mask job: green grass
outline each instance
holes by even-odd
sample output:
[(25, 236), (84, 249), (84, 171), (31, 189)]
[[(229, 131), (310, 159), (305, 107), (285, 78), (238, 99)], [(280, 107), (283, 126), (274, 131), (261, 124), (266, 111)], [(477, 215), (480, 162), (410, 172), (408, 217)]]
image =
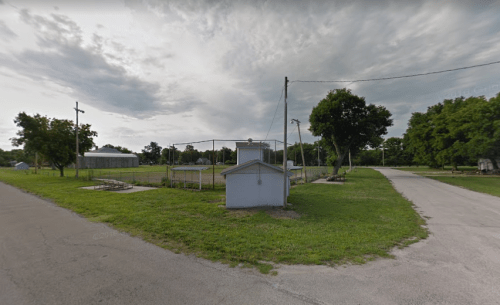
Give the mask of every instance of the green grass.
[(427, 176), (427, 177), (446, 183), (453, 185), (462, 187), (471, 190), (488, 194), (495, 196), (500, 196), (500, 177), (482, 176), (471, 177), (469, 176), (454, 176), (450, 177), (438, 176)]
[(277, 274), (273, 270), (273, 263), (298, 264), (322, 264), (333, 265), (347, 263), (362, 263), (377, 257), (390, 257), (389, 251), (396, 246), (405, 246), (427, 236), (427, 231), (420, 226), (425, 223), (412, 208), (412, 204), (395, 191), (387, 179), (379, 173), (370, 169), (361, 169), (349, 174), (347, 182), (343, 185), (306, 184), (292, 188), (290, 198), (291, 208), (303, 216), (298, 219), (275, 219), (264, 210), (244, 210), (230, 211), (223, 208), (226, 193), (222, 190), (193, 191), (165, 188), (144, 192), (126, 194), (78, 189), (83, 186), (93, 185), (94, 182), (40, 175), (27, 174), (6, 169), (0, 169), (0, 180), (52, 200), (61, 206), (72, 210), (94, 221), (107, 223), (119, 230), (127, 232), (175, 252), (193, 253), (201, 257), (230, 264), (256, 267), (263, 273)]
[[(445, 166), (444, 169), (440, 168), (433, 168), (426, 166), (415, 166), (411, 167), (396, 167), (396, 169), (405, 171), (416, 172), (416, 173), (423, 172), (438, 172), (443, 173), (448, 172), (451, 174), (452, 167), (450, 166)], [(477, 166), (459, 166), (457, 171), (473, 171), (477, 170)]]

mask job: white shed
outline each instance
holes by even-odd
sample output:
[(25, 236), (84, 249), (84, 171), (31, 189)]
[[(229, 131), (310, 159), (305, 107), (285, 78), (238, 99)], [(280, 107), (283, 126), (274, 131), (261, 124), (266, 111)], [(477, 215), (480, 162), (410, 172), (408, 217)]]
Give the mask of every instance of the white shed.
[[(222, 171), (221, 175), (225, 176), (226, 180), (226, 208), (245, 208), (263, 206), (283, 206), (283, 180), (284, 176), (283, 169), (263, 162), (257, 158), (228, 168)], [(290, 184), (289, 177), (293, 175), (292, 173), (287, 171), (287, 195), (289, 194)]]
[(248, 161), (257, 159), (259, 160), (263, 160), (264, 154), (264, 150), (270, 146), (266, 143), (256, 142), (251, 142), (250, 139), (249, 142), (236, 142), (237, 158), (237, 166)]
[(29, 169), (29, 165), (27, 163), (23, 162), (18, 162), (20, 163), (15, 164), (15, 169), (18, 170), (27, 170)]

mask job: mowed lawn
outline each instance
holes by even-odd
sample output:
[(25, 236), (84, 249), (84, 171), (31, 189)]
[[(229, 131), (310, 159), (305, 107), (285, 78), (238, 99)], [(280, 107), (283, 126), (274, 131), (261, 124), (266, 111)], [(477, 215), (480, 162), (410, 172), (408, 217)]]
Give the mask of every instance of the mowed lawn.
[[(486, 175), (471, 175), (463, 174), (460, 172), (452, 172), (450, 167), (444, 169), (446, 170), (438, 169), (434, 169), (424, 166), (420, 167), (395, 168), (399, 170), (410, 171), (416, 174), (420, 175), (446, 183), (471, 190), (488, 194), (500, 197), (500, 176)], [(468, 172), (477, 171), (477, 167), (467, 166), (459, 167), (459, 171)]]
[(228, 210), (224, 208), (225, 190), (196, 191), (165, 188), (149, 191), (126, 194), (78, 189), (83, 186), (91, 186), (95, 182), (13, 171), (9, 169), (0, 169), (0, 180), (51, 200), (86, 217), (90, 220), (107, 223), (120, 230), (142, 238), (159, 246), (178, 252), (193, 253), (201, 257), (233, 265), (256, 266), (263, 274), (273, 269), (273, 263), (298, 264), (323, 264), (362, 263), (375, 257), (390, 257), (390, 250), (396, 246), (404, 246), (427, 237), (427, 230), (421, 226), (426, 223), (412, 208), (412, 204), (395, 191), (387, 179), (378, 172), (371, 169), (360, 169), (348, 174), (346, 183), (341, 185), (306, 184), (293, 187), (288, 201), (293, 205), (289, 208), (302, 216), (297, 219), (274, 218), (268, 210)]
[(495, 196), (500, 196), (500, 177), (484, 176), (453, 176), (449, 177), (445, 176), (428, 176), (428, 177), (442, 182), (461, 187), (471, 190), (488, 194)]

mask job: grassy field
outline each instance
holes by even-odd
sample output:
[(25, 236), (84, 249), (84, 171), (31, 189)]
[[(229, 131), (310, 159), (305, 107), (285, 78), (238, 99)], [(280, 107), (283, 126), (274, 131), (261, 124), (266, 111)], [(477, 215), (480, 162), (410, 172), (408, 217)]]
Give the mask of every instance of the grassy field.
[(108, 223), (115, 228), (176, 252), (193, 253), (201, 257), (230, 264), (257, 268), (264, 273), (269, 273), (275, 263), (294, 264), (322, 264), (333, 265), (347, 263), (362, 263), (375, 257), (390, 257), (389, 251), (396, 246), (405, 246), (427, 236), (427, 231), (420, 226), (425, 223), (413, 209), (411, 204), (395, 191), (387, 179), (379, 173), (370, 169), (361, 169), (349, 174), (347, 182), (343, 185), (305, 184), (292, 188), (289, 201), (292, 205), (290, 209), (302, 216), (298, 219), (273, 217), (273, 210), (225, 210), (225, 192), (221, 190), (193, 191), (165, 188), (144, 192), (126, 194), (78, 189), (83, 186), (91, 186), (95, 182), (12, 171), (8, 169), (0, 169), (0, 180), (52, 200), (61, 206), (72, 210), (86, 217), (91, 221)]
[(500, 196), (500, 176), (482, 175), (472, 175), (462, 174), (469, 172), (476, 171), (478, 167), (472, 166), (467, 167), (465, 166), (459, 167), (459, 172), (452, 172), (450, 167), (445, 167), (445, 169), (435, 169), (424, 166), (419, 167), (396, 168), (399, 170), (410, 171), (416, 174), (420, 175), (453, 185), (458, 186), (475, 191), (484, 193), (496, 196)]
[[(418, 173), (426, 172), (441, 173), (447, 173), (452, 174), (451, 170), (452, 170), (451, 166), (445, 166), (444, 169), (440, 168), (431, 168), (427, 166), (417, 166), (419, 167), (413, 166), (415, 167), (396, 167), (395, 169), (406, 171), (408, 171)], [(461, 171), (465, 172), (470, 171), (475, 171), (477, 170), (477, 166), (459, 166), (457, 171)]]
[(484, 193), (500, 197), (500, 177), (482, 176), (454, 176), (450, 177), (442, 176), (427, 176), (430, 178), (453, 185), (458, 186), (475, 191)]

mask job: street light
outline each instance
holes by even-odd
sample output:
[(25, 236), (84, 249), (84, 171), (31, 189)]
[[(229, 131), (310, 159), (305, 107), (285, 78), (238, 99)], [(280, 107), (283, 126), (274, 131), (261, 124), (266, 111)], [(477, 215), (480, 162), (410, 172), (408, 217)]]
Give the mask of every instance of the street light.
[(79, 149), (78, 130), (78, 114), (79, 112), (84, 113), (84, 111), (78, 108), (78, 101), (76, 101), (76, 107), (74, 108), (76, 112), (76, 165), (75, 163), (76, 171), (76, 176), (74, 177), (78, 178), (79, 160), (78, 155), (79, 157)]

